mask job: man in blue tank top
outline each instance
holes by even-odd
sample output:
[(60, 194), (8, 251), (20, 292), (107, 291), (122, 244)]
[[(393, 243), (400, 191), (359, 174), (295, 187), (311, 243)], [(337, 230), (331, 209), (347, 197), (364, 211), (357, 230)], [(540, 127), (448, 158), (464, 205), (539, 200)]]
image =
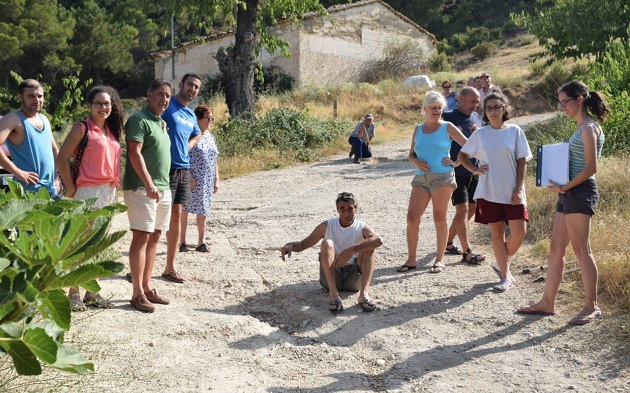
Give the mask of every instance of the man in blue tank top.
[(179, 84), (179, 92), (171, 99), (168, 107), (161, 116), (167, 124), (171, 143), (171, 166), (169, 174), (172, 204), (169, 229), (166, 235), (167, 241), (167, 253), (165, 270), (162, 275), (168, 280), (179, 283), (184, 283), (184, 279), (178, 272), (175, 265), (181, 231), (180, 221), (183, 207), (192, 197), (190, 183), (191, 179), (189, 150), (195, 146), (201, 135), (196, 116), (193, 110), (187, 106), (192, 100), (196, 98), (200, 90), (202, 81), (201, 76), (191, 73), (186, 73)]
[(339, 314), (344, 310), (338, 291), (359, 291), (358, 303), (363, 312), (371, 312), (376, 310), (377, 306), (368, 294), (375, 266), (375, 254), (374, 250), (382, 245), (382, 240), (369, 226), (354, 217), (359, 207), (352, 193), (343, 192), (337, 196), (336, 206), (339, 217), (334, 217), (319, 224), (306, 238), (299, 242), (289, 242), (280, 249), (281, 257), (284, 261), (286, 256), (291, 257), (292, 252), (300, 252), (310, 248), (323, 239), (320, 249), (320, 283), (324, 289), (328, 290), (330, 299), (329, 310), (332, 314)]
[(40, 83), (33, 79), (27, 79), (18, 85), (18, 98), (21, 104), (21, 108), (8, 114), (0, 120), (0, 145), (5, 143), (12, 157), (12, 162), (4, 152), (0, 149), (0, 165), (14, 176), (13, 179), (22, 185), (26, 191), (38, 192), (40, 188), (46, 188), (53, 199), (60, 199), (55, 182), (56, 180), (55, 160), (58, 152), (58, 148), (52, 134), (50, 123), (46, 117), (39, 113), (43, 106), (44, 100), (44, 92)]

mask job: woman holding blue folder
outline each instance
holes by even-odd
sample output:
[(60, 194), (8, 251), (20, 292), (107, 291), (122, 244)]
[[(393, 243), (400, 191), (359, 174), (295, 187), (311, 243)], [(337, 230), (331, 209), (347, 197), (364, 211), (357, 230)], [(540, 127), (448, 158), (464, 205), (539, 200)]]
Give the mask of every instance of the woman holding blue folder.
[(597, 206), (599, 195), (594, 175), (597, 170), (597, 161), (600, 156), (604, 140), (604, 134), (600, 125), (605, 119), (609, 112), (602, 95), (597, 92), (589, 91), (588, 86), (579, 81), (572, 81), (559, 88), (559, 104), (564, 113), (577, 121), (577, 129), (569, 140), (569, 182), (561, 185), (553, 182), (549, 189), (559, 195), (553, 225), (550, 250), (550, 257), (545, 289), (542, 299), (537, 303), (517, 309), (522, 314), (555, 315), (555, 301), (564, 271), (566, 249), (570, 242), (580, 265), (585, 295), (584, 308), (569, 321), (569, 325), (583, 325), (601, 318), (603, 314), (597, 305), (597, 290), (598, 270), (591, 251), (589, 238), (591, 225), (591, 218)]

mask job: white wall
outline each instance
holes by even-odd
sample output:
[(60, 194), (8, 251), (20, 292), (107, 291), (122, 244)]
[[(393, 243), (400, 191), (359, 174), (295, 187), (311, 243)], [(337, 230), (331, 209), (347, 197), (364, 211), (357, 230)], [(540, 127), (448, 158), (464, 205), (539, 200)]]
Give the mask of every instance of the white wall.
[[(332, 84), (349, 81), (356, 81), (367, 61), (380, 58), (384, 48), (389, 44), (415, 38), (428, 56), (435, 50), (430, 36), (421, 31), (379, 3), (371, 3), (360, 7), (352, 7), (333, 14), (334, 22), (329, 17), (304, 19), (301, 28), (288, 23), (282, 24), (273, 28), (273, 34), (290, 43), (291, 58), (285, 58), (278, 53), (270, 54), (263, 50), (260, 59), (264, 66), (275, 65), (291, 76), (301, 85)], [(175, 87), (186, 72), (195, 72), (203, 75), (219, 73), (218, 65), (214, 57), (220, 47), (234, 44), (234, 36), (230, 35), (194, 46), (186, 48), (176, 53), (175, 79), (172, 77), (170, 54), (155, 60), (155, 76), (171, 81)]]

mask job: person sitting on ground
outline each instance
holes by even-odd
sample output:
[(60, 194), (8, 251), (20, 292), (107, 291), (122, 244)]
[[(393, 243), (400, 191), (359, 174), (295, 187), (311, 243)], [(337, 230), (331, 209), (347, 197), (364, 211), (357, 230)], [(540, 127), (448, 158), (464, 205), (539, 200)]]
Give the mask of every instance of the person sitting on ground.
[(352, 146), (349, 154), (349, 158), (352, 158), (353, 154), (355, 156), (354, 163), (360, 163), (360, 158), (369, 158), (373, 156), (370, 147), (370, 143), (375, 134), (375, 125), (372, 114), (366, 114), (363, 121), (358, 123), (348, 139), (348, 143)]
[(286, 256), (291, 257), (292, 252), (301, 252), (315, 245), (319, 240), (323, 239), (320, 249), (320, 283), (324, 289), (328, 290), (330, 299), (329, 310), (332, 314), (340, 314), (343, 310), (343, 305), (339, 295), (339, 291), (360, 291), (358, 301), (362, 311), (368, 313), (376, 310), (377, 306), (370, 297), (368, 293), (375, 266), (375, 249), (382, 245), (382, 240), (369, 226), (356, 218), (358, 204), (353, 194), (342, 191), (336, 199), (336, 207), (339, 217), (335, 217), (321, 223), (313, 230), (311, 234), (301, 241), (288, 243), (280, 248), (281, 257), (284, 262)]

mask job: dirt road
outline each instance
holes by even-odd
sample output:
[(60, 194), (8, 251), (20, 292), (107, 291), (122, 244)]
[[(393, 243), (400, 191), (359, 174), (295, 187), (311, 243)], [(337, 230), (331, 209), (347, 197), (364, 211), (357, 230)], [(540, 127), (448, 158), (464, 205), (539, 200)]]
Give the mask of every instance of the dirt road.
[[(580, 300), (563, 293), (558, 316), (543, 318), (515, 315), (514, 308), (538, 297), (543, 284), (530, 282), (532, 277), (517, 275), (518, 284), (503, 295), (491, 292), (496, 279), (488, 263), (477, 267), (461, 264), (457, 256), (446, 257), (446, 270), (440, 274), (427, 273), (434, 257), (435, 237), (430, 211), (422, 219), (418, 270), (403, 275), (394, 271), (406, 258), (405, 219), (413, 169), (406, 159), (409, 141), (374, 146), (379, 163), (355, 165), (343, 154), (312, 164), (255, 174), (223, 182), (215, 200), (209, 235), (210, 254), (190, 252), (178, 256), (180, 270), (189, 279), (184, 285), (163, 281), (159, 276), (164, 266), (165, 244), (160, 244), (155, 280), (157, 291), (173, 300), (170, 306), (159, 306), (153, 315), (134, 311), (129, 304), (131, 285), (121, 276), (102, 281), (103, 295), (112, 296), (117, 306), (109, 311), (77, 313), (68, 340), (93, 359), (98, 372), (85, 378), (72, 378), (78, 385), (59, 387), (54, 391), (179, 392), (487, 392), (630, 391), (628, 354), (617, 352), (614, 342), (604, 337), (607, 319), (574, 329), (565, 324), (580, 307)], [(343, 294), (344, 314), (334, 317), (327, 310), (327, 298), (318, 284), (317, 248), (307, 250), (282, 263), (277, 249), (288, 241), (302, 239), (318, 223), (334, 215), (334, 199), (341, 190), (355, 193), (362, 207), (360, 218), (370, 224), (385, 240), (378, 254), (372, 294), (382, 309), (371, 314), (362, 313), (356, 305), (356, 294)], [(492, 253), (483, 227), (475, 227), (474, 246), (492, 259)], [(116, 227), (127, 228), (125, 215), (118, 217)], [(517, 255), (516, 264), (539, 264), (543, 261), (525, 261)], [(129, 235), (119, 246), (127, 254)], [(195, 239), (194, 227), (189, 226), (189, 240)]]

